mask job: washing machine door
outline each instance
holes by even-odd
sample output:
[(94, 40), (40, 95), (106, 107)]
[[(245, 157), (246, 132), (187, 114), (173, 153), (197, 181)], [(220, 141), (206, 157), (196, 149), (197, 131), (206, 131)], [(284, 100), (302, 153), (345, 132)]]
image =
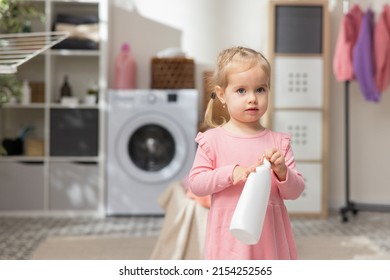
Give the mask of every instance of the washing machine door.
[(131, 119), (122, 129), (117, 140), (117, 144), (116, 153), (122, 168), (126, 172), (135, 180), (149, 184), (159, 183), (167, 181), (173, 178), (183, 167), (190, 139), (186, 139), (183, 131), (178, 123), (168, 116), (157, 112), (149, 112), (137, 117)]

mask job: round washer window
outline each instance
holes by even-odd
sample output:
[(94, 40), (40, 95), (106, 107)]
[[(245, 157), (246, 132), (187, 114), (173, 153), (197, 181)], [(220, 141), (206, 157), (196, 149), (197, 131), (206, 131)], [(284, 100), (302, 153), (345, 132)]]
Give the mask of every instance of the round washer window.
[(133, 163), (139, 168), (145, 171), (156, 172), (168, 166), (174, 157), (175, 153), (175, 142), (170, 132), (163, 127), (155, 124), (148, 124), (140, 127), (135, 131), (131, 137), (128, 144), (128, 152)]

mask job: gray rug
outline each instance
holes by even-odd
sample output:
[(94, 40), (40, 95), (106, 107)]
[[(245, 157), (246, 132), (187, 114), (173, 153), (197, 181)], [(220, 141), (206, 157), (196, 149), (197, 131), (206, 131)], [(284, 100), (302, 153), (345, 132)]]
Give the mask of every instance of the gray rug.
[(300, 237), (296, 238), (299, 259), (306, 260), (343, 260), (364, 259), (368, 260), (377, 259), (390, 260), (390, 254), (385, 252), (381, 251), (379, 247), (369, 239), (363, 236), (353, 236), (349, 237), (343, 236), (309, 236), (305, 237)]
[(36, 260), (148, 260), (151, 253), (157, 240), (157, 237), (135, 237), (113, 236), (51, 236), (41, 243), (35, 251), (31, 254), (31, 259)]
[[(157, 237), (98, 236), (51, 236), (41, 243), (35, 251), (31, 254), (31, 259), (40, 260), (107, 260), (148, 260), (151, 253), (157, 240)], [(390, 260), (390, 255), (380, 250), (374, 243), (364, 236), (343, 237), (327, 236), (309, 236), (296, 238), (298, 250), (299, 259), (306, 260), (337, 260), (360, 259), (377, 259)]]

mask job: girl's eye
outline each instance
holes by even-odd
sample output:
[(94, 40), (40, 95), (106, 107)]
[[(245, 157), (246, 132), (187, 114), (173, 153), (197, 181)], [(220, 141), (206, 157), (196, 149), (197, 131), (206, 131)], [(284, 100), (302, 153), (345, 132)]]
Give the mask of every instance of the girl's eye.
[(246, 92), (244, 88), (240, 88), (236, 91), (240, 94), (245, 94), (245, 92)]
[(260, 93), (266, 92), (267, 89), (264, 87), (261, 87), (256, 90), (259, 94)]

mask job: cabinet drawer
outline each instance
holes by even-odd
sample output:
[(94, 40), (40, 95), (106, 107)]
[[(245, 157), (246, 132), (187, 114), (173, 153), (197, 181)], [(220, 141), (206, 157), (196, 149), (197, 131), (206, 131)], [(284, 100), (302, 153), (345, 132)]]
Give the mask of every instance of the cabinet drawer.
[(50, 180), (49, 203), (49, 208), (52, 210), (97, 210), (99, 203), (98, 180), (98, 166), (96, 163), (82, 162), (55, 162), (50, 165)]
[(97, 156), (98, 152), (98, 123), (99, 119), (98, 110), (94, 109), (52, 109), (50, 115), (50, 156)]
[(1, 180), (0, 187), (0, 210), (44, 210), (44, 177), (43, 162), (0, 162), (0, 176)]
[(323, 167), (321, 163), (307, 163), (297, 162), (297, 168), (301, 173), (304, 179), (305, 183), (305, 189), (300, 198), (296, 200), (286, 200), (285, 202), (286, 206), (290, 213), (298, 214), (309, 213), (321, 213), (324, 206), (322, 205), (323, 199), (322, 200), (323, 194)]

